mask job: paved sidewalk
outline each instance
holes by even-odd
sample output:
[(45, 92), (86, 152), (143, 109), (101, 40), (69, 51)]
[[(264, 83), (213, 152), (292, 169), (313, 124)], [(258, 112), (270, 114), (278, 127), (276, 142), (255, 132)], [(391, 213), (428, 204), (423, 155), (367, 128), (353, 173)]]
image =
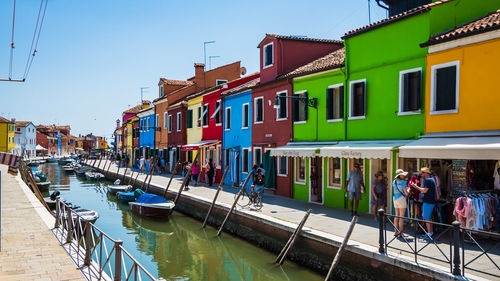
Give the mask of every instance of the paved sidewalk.
[[(7, 173), (7, 166), (0, 164), (1, 178), (1, 240), (0, 263), (0, 280), (37, 280), (42, 281), (55, 280), (85, 280), (82, 274), (51, 232), (47, 223), (51, 218), (44, 218), (37, 212), (20, 185), (17, 178)], [(37, 208), (43, 208), (39, 202), (35, 202)]]
[[(349, 227), (351, 219), (349, 210), (334, 208), (264, 193), (263, 207), (260, 211), (250, 210), (251, 213), (257, 216), (265, 216), (295, 224), (299, 223), (308, 209), (312, 209), (312, 213), (305, 225), (305, 230), (312, 229), (337, 236), (341, 241)], [(374, 219), (373, 215), (364, 213), (360, 217), (351, 237), (349, 245), (356, 247), (368, 246), (372, 252), (378, 253), (379, 230), (378, 223)], [(449, 259), (450, 249), (446, 244), (449, 240), (447, 233), (441, 240), (424, 248), (420, 253), (437, 259), (446, 260), (445, 254)], [(182, 192), (182, 196), (191, 196), (202, 198), (211, 203), (215, 194), (217, 186), (209, 187), (201, 184), (194, 187), (191, 180), (190, 190)], [(473, 268), (499, 275), (500, 271), (495, 266), (484, 254), (469, 266)], [(232, 187), (224, 186), (217, 200), (218, 205), (231, 206), (234, 201), (234, 195), (237, 189)], [(419, 262), (425, 261), (427, 265), (435, 266), (439, 270), (450, 272), (450, 264), (423, 257), (418, 257)], [(153, 175), (151, 185), (160, 186), (165, 188), (169, 180), (169, 175)], [(413, 255), (399, 250), (389, 249), (389, 256), (397, 259), (404, 256), (406, 260), (413, 261)], [(390, 245), (399, 249), (410, 251), (416, 241), (409, 239), (410, 246), (399, 240), (394, 240)], [(467, 262), (480, 254), (479, 247), (468, 245)], [(182, 177), (175, 177), (168, 191), (177, 192), (182, 182)], [(490, 279), (494, 277), (466, 269), (466, 276), (474, 278), (475, 276)], [(496, 249), (488, 255), (500, 266), (500, 249)], [(388, 222), (387, 235), (388, 240), (393, 238), (392, 226)], [(418, 239), (418, 250), (425, 246), (425, 241)], [(105, 165), (104, 160), (99, 167), (107, 170), (109, 161)], [(116, 173), (117, 167), (112, 165), (110, 171)], [(143, 181), (146, 175), (140, 175), (138, 181)], [(119, 172), (122, 176), (125, 169), (121, 168)], [(129, 168), (126, 176), (130, 176), (131, 172)], [(137, 176), (135, 171), (133, 178)]]

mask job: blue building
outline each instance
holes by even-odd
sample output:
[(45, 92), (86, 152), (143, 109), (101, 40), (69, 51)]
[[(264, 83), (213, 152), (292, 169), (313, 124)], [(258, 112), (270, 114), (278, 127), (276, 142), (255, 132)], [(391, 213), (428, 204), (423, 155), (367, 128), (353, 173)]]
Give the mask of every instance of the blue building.
[(229, 165), (229, 170), (224, 182), (225, 185), (238, 186), (241, 182), (245, 180), (251, 170), (253, 161), (251, 149), (252, 145), (252, 101), (251, 88), (258, 84), (259, 79), (255, 79), (235, 88), (222, 93), (224, 109), (223, 114), (223, 149), (224, 153), (223, 162), (224, 168)]
[(140, 152), (139, 153), (140, 157), (144, 156), (147, 160), (151, 156), (154, 151), (155, 129), (156, 125), (155, 124), (155, 120), (154, 107), (150, 107), (142, 110), (136, 115), (139, 117), (139, 148)]

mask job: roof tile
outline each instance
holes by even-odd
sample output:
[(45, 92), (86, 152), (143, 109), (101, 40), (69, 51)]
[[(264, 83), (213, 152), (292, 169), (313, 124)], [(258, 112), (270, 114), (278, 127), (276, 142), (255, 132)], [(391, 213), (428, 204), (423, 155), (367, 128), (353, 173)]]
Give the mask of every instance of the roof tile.
[(345, 51), (344, 47), (334, 51), (307, 64), (301, 66), (292, 71), (285, 74), (279, 78), (287, 78), (294, 77), (307, 74), (326, 70), (336, 68), (340, 66), (344, 65), (345, 57)]

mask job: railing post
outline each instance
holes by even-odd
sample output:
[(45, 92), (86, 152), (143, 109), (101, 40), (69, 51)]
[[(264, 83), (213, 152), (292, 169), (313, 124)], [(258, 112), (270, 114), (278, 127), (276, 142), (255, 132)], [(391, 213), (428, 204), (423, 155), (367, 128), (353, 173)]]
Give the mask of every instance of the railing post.
[(84, 240), (85, 238), (85, 252), (84, 265), (86, 266), (90, 266), (91, 260), (91, 250), (92, 252), (91, 243), (91, 239), (92, 227), (89, 221), (87, 221), (85, 227)]
[(118, 240), (116, 241), (115, 242), (115, 264), (114, 281), (121, 281), (121, 273), (122, 257), (122, 253), (121, 248), (123, 241), (119, 240)]
[(55, 221), (54, 228), (58, 228), (59, 226), (59, 220), (61, 216), (60, 213), (60, 205), (59, 207), (60, 202), (60, 198), (58, 197), (56, 197), (56, 206)]
[(385, 217), (384, 213), (384, 209), (379, 209), (378, 212), (379, 230), (379, 253), (385, 253), (385, 248), (384, 229), (384, 221)]
[(453, 272), (451, 272), (455, 275), (461, 275), (460, 262), (460, 226), (461, 226), (460, 222), (456, 221), (452, 222), (453, 228)]
[(72, 213), (72, 208), (68, 206), (67, 211), (67, 215), (66, 220), (67, 218), (67, 225), (68, 227), (67, 232), (67, 236), (66, 243), (71, 243), (73, 239), (73, 230)]

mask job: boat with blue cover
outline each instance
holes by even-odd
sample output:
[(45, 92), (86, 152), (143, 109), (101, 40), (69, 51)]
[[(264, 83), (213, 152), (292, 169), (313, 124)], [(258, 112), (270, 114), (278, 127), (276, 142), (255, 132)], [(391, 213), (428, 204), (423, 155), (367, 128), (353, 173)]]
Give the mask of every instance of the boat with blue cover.
[(154, 194), (148, 193), (144, 193), (134, 202), (129, 202), (129, 205), (133, 213), (135, 213), (143, 216), (154, 217), (168, 218), (176, 204), (172, 201), (168, 200), (163, 197)]
[(134, 190), (136, 191), (122, 192), (117, 192), (116, 195), (118, 200), (125, 203), (133, 202), (144, 193), (142, 190), (138, 189)]

